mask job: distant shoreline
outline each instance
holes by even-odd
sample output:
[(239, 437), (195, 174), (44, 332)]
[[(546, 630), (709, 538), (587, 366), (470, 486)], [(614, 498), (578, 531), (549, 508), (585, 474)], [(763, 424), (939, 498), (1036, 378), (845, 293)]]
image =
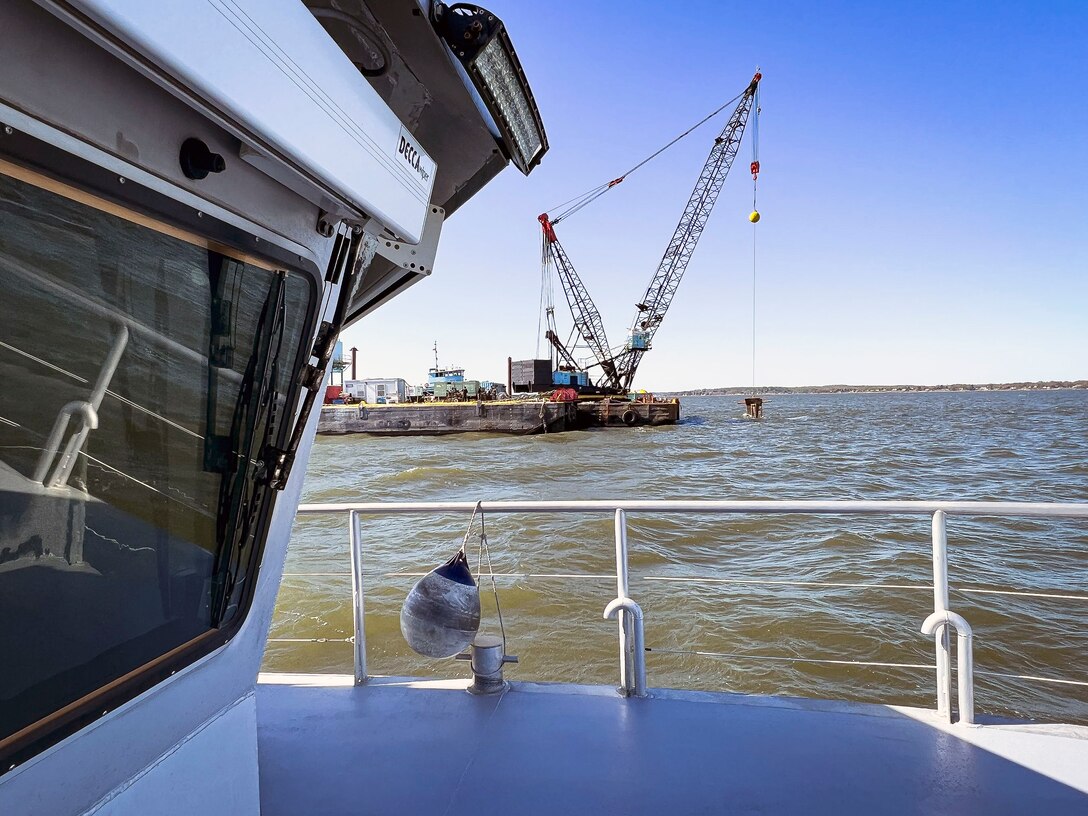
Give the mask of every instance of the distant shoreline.
[(662, 396), (760, 396), (797, 394), (896, 393), (943, 392), (1039, 391), (1070, 390), (1088, 390), (1088, 380), (1052, 381), (972, 384), (912, 385), (836, 385), (788, 387), (780, 386), (744, 387), (726, 387), (654, 392)]

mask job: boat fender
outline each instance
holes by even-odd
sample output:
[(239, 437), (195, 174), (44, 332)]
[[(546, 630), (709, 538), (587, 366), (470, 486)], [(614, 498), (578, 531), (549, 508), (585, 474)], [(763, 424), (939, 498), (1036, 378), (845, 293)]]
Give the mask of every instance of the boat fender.
[(425, 656), (435, 658), (452, 657), (466, 648), (473, 640), (479, 629), (481, 618), (481, 607), (478, 587), (470, 571), (463, 548), (449, 561), (421, 578), (410, 591), (401, 609), (400, 625), (403, 636), (413, 651)]
[(635, 425), (638, 420), (638, 416), (635, 411), (628, 409), (623, 413), (621, 418), (624, 424), (630, 427)]

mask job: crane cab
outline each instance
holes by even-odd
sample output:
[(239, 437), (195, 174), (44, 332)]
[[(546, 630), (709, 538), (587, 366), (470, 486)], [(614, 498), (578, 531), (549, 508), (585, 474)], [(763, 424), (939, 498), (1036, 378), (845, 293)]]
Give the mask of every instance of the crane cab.
[(639, 330), (632, 330), (628, 335), (626, 346), (626, 350), (630, 351), (634, 350), (643, 351), (650, 349), (650, 332)]

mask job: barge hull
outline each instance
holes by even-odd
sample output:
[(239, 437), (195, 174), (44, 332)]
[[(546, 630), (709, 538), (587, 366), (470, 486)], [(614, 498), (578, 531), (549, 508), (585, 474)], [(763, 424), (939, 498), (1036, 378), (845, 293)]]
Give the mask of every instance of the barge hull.
[(648, 402), (636, 402), (625, 400), (606, 399), (584, 399), (577, 402), (578, 428), (599, 427), (630, 427), (669, 425), (678, 423), (680, 415), (680, 403), (677, 399)]
[(388, 436), (432, 436), (474, 432), (518, 434), (530, 434), (559, 432), (574, 429), (578, 421), (578, 412), (575, 403), (545, 401), (541, 402), (515, 402), (437, 403), (378, 405), (325, 406), (321, 411), (317, 434), (338, 435), (357, 433)]

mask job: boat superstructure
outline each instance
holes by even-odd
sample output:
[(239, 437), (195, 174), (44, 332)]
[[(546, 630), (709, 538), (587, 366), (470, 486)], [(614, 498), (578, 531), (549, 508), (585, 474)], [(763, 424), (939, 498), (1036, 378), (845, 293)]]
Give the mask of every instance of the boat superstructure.
[(509, 163), (528, 173), (548, 149), (541, 121), (510, 39), (496, 16), (481, 8), (399, 0), (229, 0), (153, 3), (124, 0), (13, 0), (0, 7), (0, 286), (4, 292), (0, 355), (0, 717), (0, 812), (13, 814), (144, 813), (259, 813), (255, 682), (326, 375), (340, 329), (430, 273), (444, 220)]

